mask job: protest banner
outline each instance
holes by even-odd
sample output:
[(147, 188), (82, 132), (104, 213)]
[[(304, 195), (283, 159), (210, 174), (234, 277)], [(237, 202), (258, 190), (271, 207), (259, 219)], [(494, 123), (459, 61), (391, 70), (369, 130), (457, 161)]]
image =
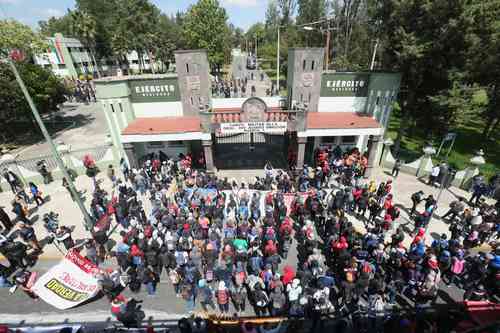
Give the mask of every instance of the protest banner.
[(95, 276), (99, 271), (98, 267), (87, 259), (83, 257), (77, 252), (73, 250), (68, 252), (64, 259), (58, 264), (52, 268), (38, 279), (32, 289), (39, 297), (49, 304), (61, 310), (74, 307), (94, 297), (99, 291), (99, 287), (98, 282)]

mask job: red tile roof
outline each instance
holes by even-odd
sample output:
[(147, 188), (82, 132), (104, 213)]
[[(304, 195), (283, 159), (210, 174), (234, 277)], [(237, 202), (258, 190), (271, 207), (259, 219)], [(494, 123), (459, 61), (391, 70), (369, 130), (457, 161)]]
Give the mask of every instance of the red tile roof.
[(307, 129), (331, 129), (354, 128), (380, 128), (381, 126), (373, 117), (366, 115), (360, 115), (356, 113), (346, 112), (310, 112), (307, 116)]
[(122, 133), (124, 135), (159, 134), (180, 133), (193, 132), (197, 132), (201, 131), (201, 126), (200, 119), (195, 116), (182, 116), (178, 117), (145, 118), (137, 118), (124, 129)]

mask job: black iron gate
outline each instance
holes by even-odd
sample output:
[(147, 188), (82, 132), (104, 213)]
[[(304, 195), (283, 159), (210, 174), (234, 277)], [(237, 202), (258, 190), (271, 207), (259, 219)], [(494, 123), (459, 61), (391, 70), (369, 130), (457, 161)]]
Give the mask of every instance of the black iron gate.
[(286, 151), (285, 144), (285, 135), (281, 134), (275, 134), (259, 133), (224, 134), (216, 134), (214, 151), (215, 157), (215, 164), (218, 169), (234, 169), (257, 168), (263, 168), (266, 162), (270, 162), (275, 168), (284, 168), (286, 165), (284, 151)]

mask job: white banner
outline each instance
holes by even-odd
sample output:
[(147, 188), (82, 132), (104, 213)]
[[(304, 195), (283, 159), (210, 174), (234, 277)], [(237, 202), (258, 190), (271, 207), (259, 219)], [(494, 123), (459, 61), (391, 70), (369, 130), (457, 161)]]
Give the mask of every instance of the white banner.
[(239, 122), (235, 123), (220, 123), (220, 132), (223, 134), (235, 134), (249, 132), (274, 133), (284, 133), (287, 129), (287, 122)]
[(66, 309), (71, 308), (92, 298), (99, 292), (99, 286), (95, 274), (99, 272), (98, 267), (75, 251), (70, 251), (60, 263), (52, 268), (37, 280), (32, 289), (36, 294), (46, 302), (59, 309)]

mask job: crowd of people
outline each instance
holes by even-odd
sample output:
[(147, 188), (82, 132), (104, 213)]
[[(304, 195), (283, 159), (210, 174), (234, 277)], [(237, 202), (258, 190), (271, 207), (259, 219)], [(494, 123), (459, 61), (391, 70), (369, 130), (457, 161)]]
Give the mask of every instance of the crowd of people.
[[(243, 78), (234, 78), (230, 80), (222, 79), (218, 77), (212, 81), (212, 96), (220, 98), (239, 98), (252, 97), (256, 96), (257, 92), (257, 88), (254, 82), (264, 80), (264, 74), (258, 74), (250, 73), (250, 75)], [(272, 95), (274, 91), (274, 83), (272, 86), (266, 90), (265, 94), (268, 97)]]
[[(325, 314), (364, 311), (374, 330), (381, 330), (387, 310), (395, 306), (399, 296), (411, 299), (417, 307), (436, 302), (442, 283), (464, 289), (466, 300), (484, 301), (498, 296), (500, 276), (500, 248), (493, 242), (491, 252), (468, 251), (483, 242), (495, 241), (499, 236), (498, 205), (489, 205), (483, 201), (469, 203), (463, 197), (451, 203), (449, 212), (441, 218), (449, 221), (451, 236), (443, 235), (426, 245), (426, 231), (437, 204), (432, 195), (425, 196), (422, 190), (412, 195), (413, 206), (408, 216), (415, 221), (408, 225), (400, 220), (401, 209), (409, 209), (395, 204), (392, 181), (380, 182), (365, 179), (366, 157), (356, 149), (346, 152), (339, 149), (316, 151), (314, 166), (304, 166), (298, 176), (266, 166), (265, 176), (247, 184), (220, 178), (192, 168), (191, 156), (183, 156), (177, 161), (149, 156), (139, 169), (131, 169), (123, 159), (120, 172), (107, 171), (114, 188), (109, 194), (96, 180), (90, 207), (95, 223), (89, 238), (82, 242), (73, 241), (72, 230), (63, 226), (54, 229), (54, 240), (68, 249), (76, 247), (98, 266), (106, 265), (109, 257), (115, 258), (116, 266), (98, 276), (104, 294), (112, 304), (112, 312), (123, 322), (135, 317), (136, 302), (131, 307), (122, 293), (126, 288), (137, 294), (143, 287), (150, 296), (157, 295), (160, 280), (167, 279), (178, 297), (185, 301), (186, 312), (191, 314), (199, 303), (203, 310), (230, 315), (254, 313), (258, 316), (310, 316), (314, 318)], [(30, 224), (20, 214), (20, 234), (5, 233), (0, 239), (0, 251), (10, 262), (10, 267), (0, 266), (4, 282), (14, 275), (14, 282), (26, 287), (27, 276), (14, 272), (30, 270), (30, 258), (42, 249)], [(363, 222), (363, 232), (355, 226), (354, 219)], [(115, 225), (119, 237), (110, 240)], [(297, 253), (297, 258), (290, 258), (289, 252)], [(404, 241), (408, 232), (413, 241)]]

